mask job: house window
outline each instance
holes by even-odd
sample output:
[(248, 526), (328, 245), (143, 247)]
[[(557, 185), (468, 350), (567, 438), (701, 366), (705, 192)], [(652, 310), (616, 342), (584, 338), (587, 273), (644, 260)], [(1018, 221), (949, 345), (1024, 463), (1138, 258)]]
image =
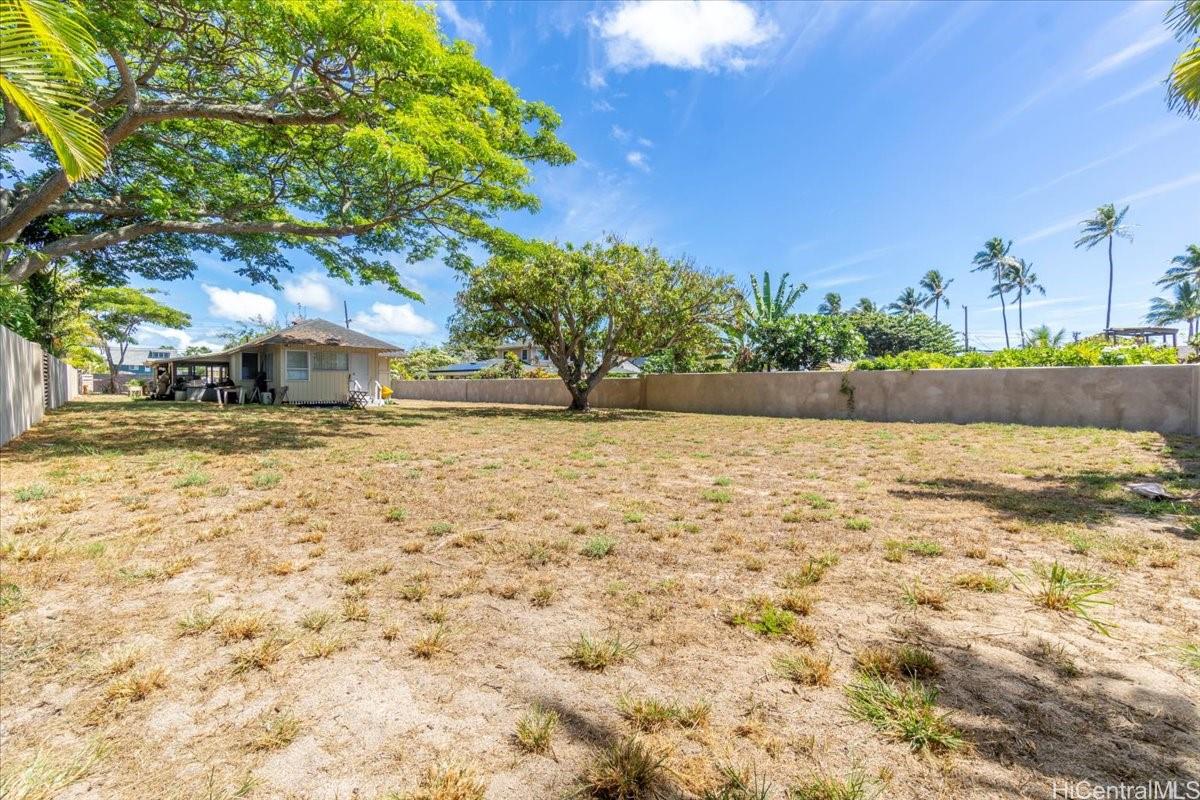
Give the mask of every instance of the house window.
[(171, 354), (169, 351), (158, 351), (152, 350), (148, 352), (148, 359), (163, 359), (170, 358)]
[(241, 379), (246, 380), (252, 380), (256, 378), (258, 371), (258, 353), (244, 352), (241, 355)]
[(309, 351), (290, 350), (286, 352), (286, 378), (290, 381), (307, 381), (309, 378)]
[(343, 351), (318, 351), (313, 353), (313, 369), (323, 371), (348, 371), (348, 354)]

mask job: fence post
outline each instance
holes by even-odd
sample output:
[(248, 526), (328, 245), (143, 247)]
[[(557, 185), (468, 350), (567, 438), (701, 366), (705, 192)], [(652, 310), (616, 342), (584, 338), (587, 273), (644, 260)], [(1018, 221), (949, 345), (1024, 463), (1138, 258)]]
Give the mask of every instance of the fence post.
[(640, 374), (638, 377), (639, 385), (639, 396), (637, 408), (644, 411), (647, 407), (647, 386), (648, 376), (644, 374)]

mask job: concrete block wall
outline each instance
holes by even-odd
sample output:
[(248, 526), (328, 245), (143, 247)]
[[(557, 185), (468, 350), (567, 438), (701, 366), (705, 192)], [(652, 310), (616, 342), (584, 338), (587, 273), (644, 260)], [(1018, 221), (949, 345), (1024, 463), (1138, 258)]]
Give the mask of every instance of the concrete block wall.
[[(648, 375), (635, 379), (604, 380), (593, 394), (593, 406), (682, 412), (881, 421), (950, 422), (959, 423), (984, 422), (1097, 427), (1200, 436), (1200, 365), (1160, 365), (1148, 366), (895, 371), (741, 373)], [(559, 380), (494, 380), (392, 381), (395, 398), (402, 399), (568, 406), (569, 394)]]

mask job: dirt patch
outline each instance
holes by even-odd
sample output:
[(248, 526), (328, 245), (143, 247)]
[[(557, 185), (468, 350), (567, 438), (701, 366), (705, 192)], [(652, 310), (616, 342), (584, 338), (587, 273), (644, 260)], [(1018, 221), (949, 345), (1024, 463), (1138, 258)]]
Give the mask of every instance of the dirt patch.
[[(889, 797), (1050, 797), (1054, 782), (1113, 784), (1200, 777), (1200, 677), (1186, 648), (1200, 641), (1200, 546), (1191, 504), (1155, 505), (1124, 492), (1124, 481), (1153, 478), (1186, 495), (1196, 490), (1196, 440), (1090, 429), (885, 424), (624, 412), (569, 415), (557, 410), (407, 402), (369, 411), (233, 408), (102, 400), (69, 405), (0, 453), (3, 683), (0, 718), (7, 777), (39, 758), (62, 769), (64, 796), (162, 797), (381, 797), (413, 791), (431, 766), (468, 766), (493, 798), (559, 797), (574, 790), (598, 751), (633, 736), (660, 759), (660, 784), (682, 798), (718, 790), (732, 770), (755, 774), (778, 798), (819, 778), (861, 781)], [(937, 663), (921, 680), (961, 746), (919, 748), (854, 713), (851, 692), (870, 647), (920, 649)], [(1057, 562), (1103, 583), (1095, 605), (1055, 613), (1037, 601), (1040, 569)], [(547, 750), (529, 753), (515, 732), (533, 707), (557, 718)]]

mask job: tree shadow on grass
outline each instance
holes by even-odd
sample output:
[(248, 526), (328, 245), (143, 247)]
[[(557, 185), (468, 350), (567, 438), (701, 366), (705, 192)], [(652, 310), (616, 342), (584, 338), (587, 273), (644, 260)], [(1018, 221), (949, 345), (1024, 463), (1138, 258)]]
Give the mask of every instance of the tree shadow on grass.
[[(1087, 663), (1080, 663), (1081, 676), (1069, 681), (1048, 673), (1032, 642), (1017, 650), (998, 643), (965, 645), (922, 628), (915, 639), (944, 659), (939, 706), (955, 711), (955, 723), (969, 735), (976, 756), (993, 761), (1005, 769), (1021, 768), (1042, 777), (1043, 785), (1034, 788), (1034, 795), (1049, 794), (1053, 783), (1087, 781), (1095, 785), (1141, 784), (1150, 781), (1194, 781), (1200, 779), (1197, 755), (1200, 751), (1200, 715), (1194, 702), (1184, 694), (1131, 684), (1127, 700), (1107, 693), (1093, 681)], [(1013, 791), (1010, 784), (1000, 794)]]
[[(1196, 512), (1195, 504), (1188, 501), (1173, 502), (1148, 500), (1123, 489), (1124, 484), (1147, 480), (1145, 473), (1111, 473), (1084, 472), (1074, 475), (1048, 475), (1028, 478), (1025, 484), (1033, 488), (966, 478), (941, 478), (936, 480), (915, 482), (909, 487), (888, 490), (891, 495), (903, 499), (935, 500), (980, 503), (1003, 517), (1033, 524), (1048, 523), (1087, 524), (1101, 522), (1115, 515), (1128, 514), (1149, 517), (1192, 514)], [(1154, 480), (1192, 479), (1190, 472), (1178, 472), (1156, 476)], [(1174, 532), (1184, 538), (1192, 538), (1196, 535), (1184, 526)]]
[[(542, 693), (535, 693), (528, 698), (530, 705), (536, 705), (546, 710), (556, 712), (562, 730), (572, 739), (586, 743), (595, 749), (597, 753), (619, 743), (629, 737), (604, 722), (581, 712), (558, 697)], [(659, 800), (685, 800), (694, 796), (683, 791), (671, 778), (670, 774), (665, 770), (661, 770), (655, 797)], [(581, 792), (580, 796), (592, 796)]]
[(15, 463), (88, 455), (141, 456), (170, 451), (189, 450), (202, 454), (251, 456), (267, 450), (310, 450), (322, 448), (334, 440), (363, 439), (378, 435), (380, 426), (414, 427), (437, 419), (390, 409), (382, 412), (347, 409), (313, 409), (271, 406), (238, 406), (223, 408), (207, 403), (164, 403), (144, 401), (92, 401), (67, 405), (46, 415), (45, 421), (4, 447), (5, 458)]
[(453, 405), (443, 409), (422, 409), (426, 413), (432, 413), (445, 418), (510, 419), (522, 421), (563, 422), (579, 424), (599, 424), (636, 421), (649, 421), (663, 417), (665, 412), (630, 409), (596, 409), (586, 412), (575, 411), (556, 406), (536, 407), (520, 406), (510, 407), (491, 405), (485, 406)]

